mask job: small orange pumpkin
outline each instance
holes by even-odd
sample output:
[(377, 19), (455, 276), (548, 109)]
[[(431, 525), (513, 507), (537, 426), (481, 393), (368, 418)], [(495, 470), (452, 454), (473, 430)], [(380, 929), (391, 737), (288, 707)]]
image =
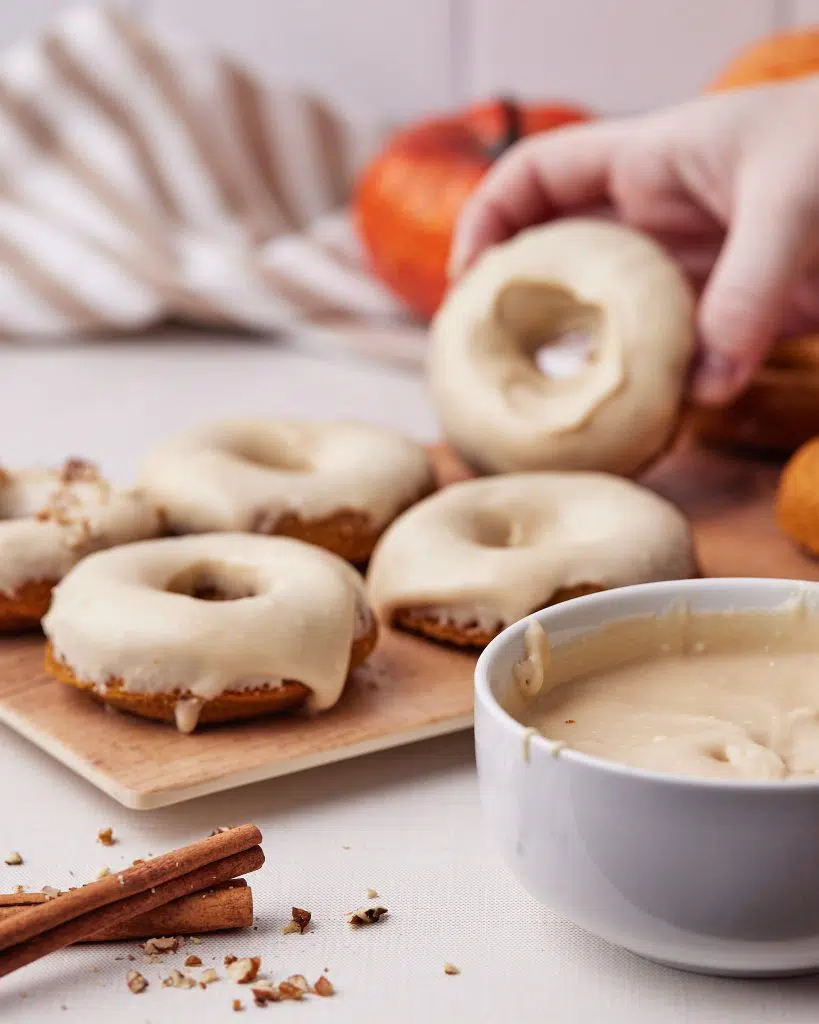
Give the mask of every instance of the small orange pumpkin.
[(721, 91), (792, 79), (819, 73), (819, 27), (805, 30), (786, 32), (767, 37), (752, 44), (733, 59), (708, 87), (709, 92)]
[(467, 199), (494, 160), (521, 137), (590, 118), (590, 113), (576, 106), (552, 104), (522, 107), (506, 100), (478, 105), (454, 115), (426, 120), (397, 133), (378, 157), (366, 168), (358, 184), (354, 202), (355, 223), (376, 275), (415, 312), (426, 318), (433, 316), (447, 289), (447, 264), (456, 221)]

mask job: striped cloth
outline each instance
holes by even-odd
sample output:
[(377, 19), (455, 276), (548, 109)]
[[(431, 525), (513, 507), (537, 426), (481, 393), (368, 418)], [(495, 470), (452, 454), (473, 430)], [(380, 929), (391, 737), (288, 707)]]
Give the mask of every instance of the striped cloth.
[(66, 15), (38, 39), (14, 47), (0, 62), (0, 335), (30, 340), (134, 332), (170, 319), (268, 333), (289, 331), (326, 336), (380, 356), (415, 361), (421, 356), (420, 331), (367, 271), (344, 207), (355, 173), (380, 140), (378, 131), (343, 119), (322, 102), (294, 91), (264, 86), (230, 60), (199, 50), (181, 35), (131, 19), (116, 8), (82, 7)]

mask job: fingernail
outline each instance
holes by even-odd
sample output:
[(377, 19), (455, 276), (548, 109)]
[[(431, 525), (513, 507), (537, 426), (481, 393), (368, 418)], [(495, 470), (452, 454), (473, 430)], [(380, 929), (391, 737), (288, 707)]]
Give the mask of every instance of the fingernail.
[(742, 364), (729, 356), (717, 351), (707, 351), (703, 355), (695, 371), (693, 382), (693, 391), (695, 399), (706, 404), (718, 404), (733, 398), (740, 388), (743, 382)]

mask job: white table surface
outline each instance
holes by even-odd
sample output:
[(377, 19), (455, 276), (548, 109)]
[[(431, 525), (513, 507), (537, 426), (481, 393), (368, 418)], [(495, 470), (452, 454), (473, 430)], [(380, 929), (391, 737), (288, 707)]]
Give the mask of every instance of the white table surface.
[[(242, 996), (248, 1016), (269, 1012), (277, 1021), (330, 1022), (568, 1022), (572, 1024), (708, 1024), (819, 1021), (819, 978), (753, 983), (703, 978), (654, 966), (582, 932), (533, 902), (512, 879), (482, 836), (471, 737), (465, 733), (155, 811), (128, 811), (0, 725), (0, 854), (19, 849), (25, 865), (0, 868), (0, 891), (18, 884), (67, 886), (93, 877), (103, 864), (115, 868), (197, 839), (217, 825), (254, 821), (265, 832), (266, 867), (250, 878), (256, 895), (258, 931), (204, 939), (193, 951), (219, 970), (224, 954), (259, 955), (278, 979), (295, 972), (314, 980), (326, 967), (338, 991), (332, 999), (257, 1009), (242, 988), (222, 980), (205, 991), (164, 989), (159, 982), (185, 955), (167, 956), (165, 965), (137, 963), (151, 983), (147, 992), (133, 996), (124, 985), (128, 961), (114, 961), (135, 944), (82, 947), (51, 956), (0, 982), (0, 1019), (5, 1022), (162, 1022), (244, 1020), (231, 1012), (232, 998)], [(97, 458), (113, 477), (126, 482), (143, 450), (153, 441), (200, 419), (229, 415), (355, 416), (394, 426), (422, 438), (435, 437), (434, 420), (418, 376), (340, 359), (332, 361), (267, 343), (211, 339), (180, 343), (169, 341), (62, 349), (0, 349), (0, 462), (10, 465), (61, 460), (68, 453)], [(374, 887), (391, 914), (376, 926), (353, 933), (343, 922), (344, 913), (366, 903), (366, 889)], [(305, 936), (279, 934), (293, 904), (312, 910), (316, 928)], [(120, 844), (107, 849), (94, 842), (98, 829), (111, 824)], [(447, 960), (462, 969), (457, 977), (442, 973)]]

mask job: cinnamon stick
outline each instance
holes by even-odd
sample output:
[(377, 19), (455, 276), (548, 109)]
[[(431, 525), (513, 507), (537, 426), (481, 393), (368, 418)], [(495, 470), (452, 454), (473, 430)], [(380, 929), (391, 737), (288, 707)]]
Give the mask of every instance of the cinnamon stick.
[(261, 834), (254, 825), (246, 825), (221, 833), (108, 876), (36, 906), (28, 906), (0, 923), (0, 977), (55, 950), (73, 944), (172, 901), (259, 868), (265, 860), (260, 846)]
[[(118, 923), (81, 941), (86, 942), (114, 941), (172, 935), (193, 935), (251, 927), (253, 920), (253, 905), (252, 890), (244, 879), (233, 879), (228, 882), (180, 898), (146, 913)], [(22, 907), (46, 902), (51, 898), (42, 893), (24, 893), (20, 894), (0, 894), (0, 921), (19, 913)]]

